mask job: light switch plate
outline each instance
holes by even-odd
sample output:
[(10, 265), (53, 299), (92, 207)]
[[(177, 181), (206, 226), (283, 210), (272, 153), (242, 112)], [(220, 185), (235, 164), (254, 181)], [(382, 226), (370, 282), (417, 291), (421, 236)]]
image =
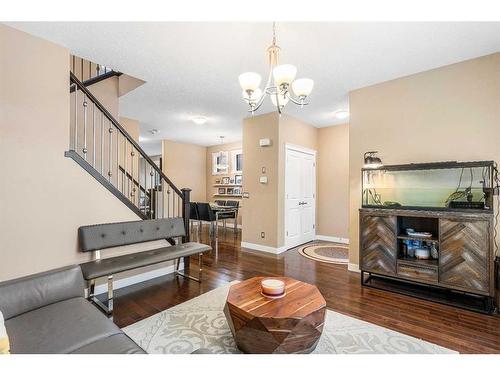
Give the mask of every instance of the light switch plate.
[(259, 141), (259, 145), (262, 147), (267, 147), (271, 145), (271, 140), (268, 138), (263, 138), (265, 139), (260, 139)]

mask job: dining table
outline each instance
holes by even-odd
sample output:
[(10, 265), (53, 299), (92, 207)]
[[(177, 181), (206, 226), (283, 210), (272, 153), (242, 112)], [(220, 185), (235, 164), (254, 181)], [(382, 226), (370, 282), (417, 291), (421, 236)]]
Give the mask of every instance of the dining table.
[(230, 206), (224, 206), (213, 203), (210, 203), (211, 210), (214, 211), (216, 219), (215, 224), (215, 237), (217, 240), (218, 234), (218, 224), (220, 215), (228, 213), (234, 213), (236, 214), (238, 210), (238, 207)]

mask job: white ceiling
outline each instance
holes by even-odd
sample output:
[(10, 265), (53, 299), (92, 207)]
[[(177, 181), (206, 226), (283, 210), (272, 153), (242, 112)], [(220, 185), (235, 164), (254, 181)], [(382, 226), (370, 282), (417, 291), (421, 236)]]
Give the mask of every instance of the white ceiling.
[[(247, 71), (260, 72), (264, 82), (268, 74), (266, 50), (271, 41), (271, 23), (198, 23), (180, 22), (150, 23), (37, 22), (33, 23), (10, 23), (10, 25), (65, 46), (73, 53), (144, 80), (146, 84), (121, 98), (121, 115), (138, 119), (141, 124), (141, 135), (152, 140), (143, 144), (151, 152), (158, 150), (158, 140), (164, 138), (203, 145), (218, 144), (220, 134), (229, 142), (241, 139), (242, 120), (247, 114), (238, 82), (238, 74)], [(479, 56), (500, 51), (500, 23), (298, 23), (277, 23), (278, 44), (282, 49), (281, 63), (292, 63), (298, 67), (298, 77), (312, 78), (316, 83), (308, 106), (300, 109), (289, 103), (285, 112), (299, 117), (318, 127), (328, 126), (341, 122), (333, 117), (333, 111), (348, 108), (348, 92), (355, 89)], [(209, 119), (205, 125), (196, 125), (189, 120), (191, 115), (206, 115)], [(272, 104), (266, 103), (259, 113), (272, 111)], [(154, 137), (147, 132), (153, 127), (161, 131)]]

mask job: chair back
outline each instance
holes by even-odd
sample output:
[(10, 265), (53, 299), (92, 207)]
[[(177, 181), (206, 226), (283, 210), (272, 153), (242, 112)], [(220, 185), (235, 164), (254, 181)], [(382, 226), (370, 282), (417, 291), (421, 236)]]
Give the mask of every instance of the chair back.
[(199, 218), (197, 206), (196, 202), (190, 202), (190, 219), (193, 220), (199, 220)]
[(215, 203), (220, 206), (226, 206), (226, 201), (224, 200), (215, 200)]
[(215, 214), (208, 203), (196, 203), (198, 212), (198, 220), (211, 222), (216, 220)]
[(239, 203), (241, 202), (237, 201), (228, 200), (226, 203), (226, 206), (234, 207), (239, 208)]

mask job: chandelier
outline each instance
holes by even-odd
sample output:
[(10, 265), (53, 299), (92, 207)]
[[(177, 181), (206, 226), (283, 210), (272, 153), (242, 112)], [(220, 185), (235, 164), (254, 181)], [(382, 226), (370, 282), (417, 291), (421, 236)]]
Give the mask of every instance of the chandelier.
[[(302, 107), (307, 104), (306, 99), (311, 92), (314, 84), (313, 80), (307, 78), (295, 79), (297, 68), (293, 65), (287, 64), (279, 65), (279, 58), (280, 48), (276, 43), (276, 25), (273, 21), (273, 35), (272, 44), (267, 50), (269, 65), (270, 69), (267, 82), (263, 90), (259, 88), (261, 81), (261, 77), (258, 73), (252, 72), (248, 72), (244, 73), (239, 76), (239, 82), (243, 90), (242, 96), (249, 106), (249, 110), (252, 114), (260, 108), (267, 94), (268, 96), (280, 115), (284, 107), (289, 101)], [(292, 95), (291, 90), (295, 96)]]

